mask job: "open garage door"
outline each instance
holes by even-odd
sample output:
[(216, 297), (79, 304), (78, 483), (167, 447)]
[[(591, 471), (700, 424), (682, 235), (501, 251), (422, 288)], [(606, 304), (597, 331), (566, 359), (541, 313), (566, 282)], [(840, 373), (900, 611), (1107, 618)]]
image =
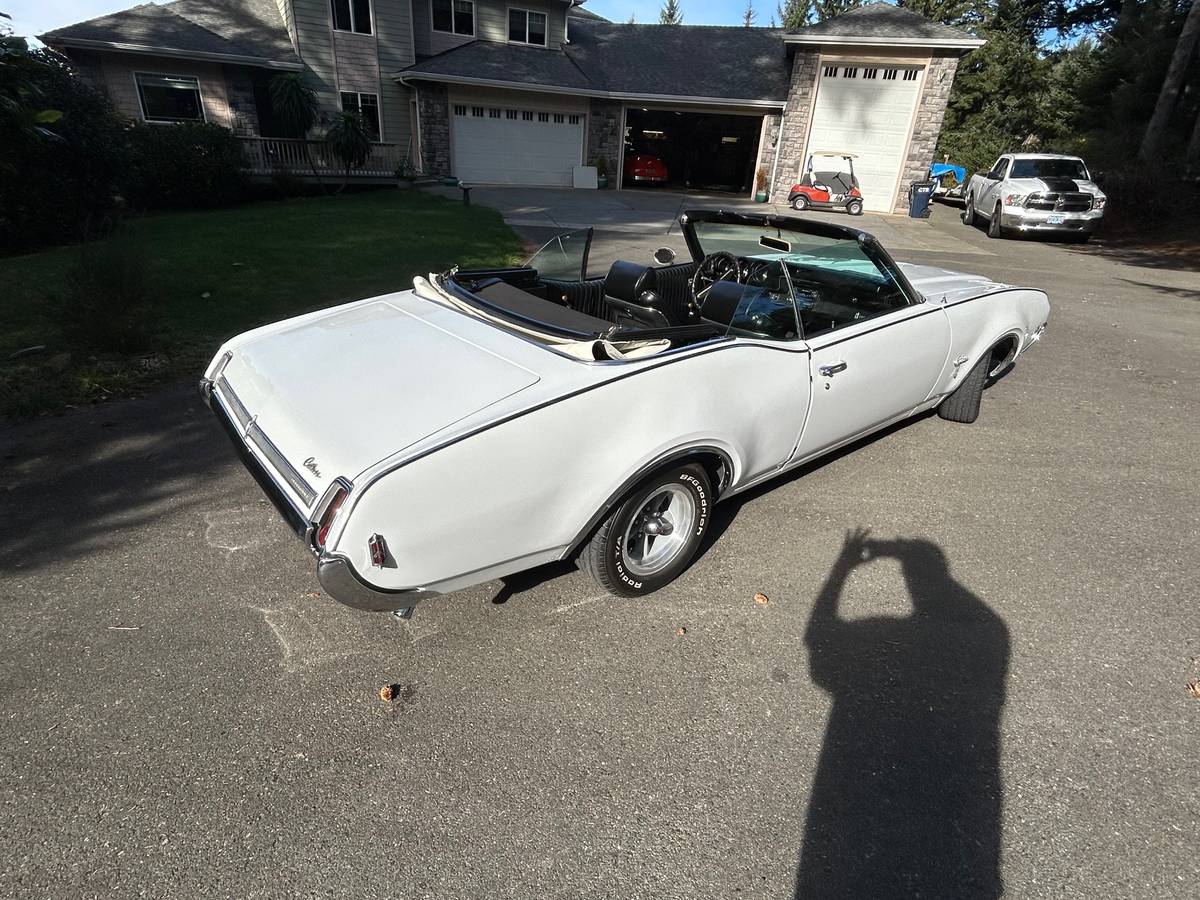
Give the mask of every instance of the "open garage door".
[[(762, 113), (745, 115), (692, 112), (628, 106), (625, 115), (624, 176), (622, 182), (624, 188), (663, 184), (697, 190), (748, 193), (752, 185), (762, 123)], [(666, 174), (665, 182), (637, 181), (633, 163), (637, 157), (653, 157), (661, 160)]]
[(465, 183), (572, 186), (573, 167), (582, 164), (585, 117), (582, 113), (564, 110), (558, 111), (512, 105), (489, 105), (476, 102), (452, 101), (453, 173)]
[(891, 212), (899, 176), (905, 160), (909, 135), (921, 83), (920, 67), (889, 67), (881, 65), (823, 65), (806, 155), (819, 151), (836, 151), (857, 154), (855, 169), (867, 210)]

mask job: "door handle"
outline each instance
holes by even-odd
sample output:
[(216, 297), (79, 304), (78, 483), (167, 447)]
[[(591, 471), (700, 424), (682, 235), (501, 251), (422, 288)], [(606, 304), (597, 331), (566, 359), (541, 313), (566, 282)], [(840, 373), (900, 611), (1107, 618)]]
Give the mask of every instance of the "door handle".
[(826, 377), (830, 377), (837, 373), (847, 369), (847, 364), (844, 362), (838, 362), (836, 363), (827, 365), (823, 365), (818, 368), (819, 374)]

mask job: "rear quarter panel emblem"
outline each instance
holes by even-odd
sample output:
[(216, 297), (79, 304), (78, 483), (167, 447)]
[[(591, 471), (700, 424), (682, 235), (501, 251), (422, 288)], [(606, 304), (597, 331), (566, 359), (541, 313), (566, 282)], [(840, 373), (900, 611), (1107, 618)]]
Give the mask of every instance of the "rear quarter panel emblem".
[(310, 456), (303, 462), (304, 467), (310, 471), (315, 477), (320, 478), (322, 477), (316, 459)]

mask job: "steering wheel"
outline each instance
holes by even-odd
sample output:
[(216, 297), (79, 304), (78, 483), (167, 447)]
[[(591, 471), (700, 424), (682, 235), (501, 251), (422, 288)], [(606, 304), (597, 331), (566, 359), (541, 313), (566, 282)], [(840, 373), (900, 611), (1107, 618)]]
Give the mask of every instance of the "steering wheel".
[(743, 282), (745, 275), (742, 265), (736, 256), (727, 251), (719, 251), (706, 255), (697, 268), (693, 276), (692, 287), (694, 301), (697, 306), (701, 304), (704, 296), (716, 281), (726, 280), (728, 281)]

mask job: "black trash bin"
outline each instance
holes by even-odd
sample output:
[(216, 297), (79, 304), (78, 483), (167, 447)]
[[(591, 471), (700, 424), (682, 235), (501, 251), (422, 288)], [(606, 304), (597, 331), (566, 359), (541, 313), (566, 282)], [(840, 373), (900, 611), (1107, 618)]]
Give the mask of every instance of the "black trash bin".
[(930, 204), (936, 184), (932, 181), (916, 181), (911, 183), (909, 193), (909, 216), (915, 218), (930, 217)]

